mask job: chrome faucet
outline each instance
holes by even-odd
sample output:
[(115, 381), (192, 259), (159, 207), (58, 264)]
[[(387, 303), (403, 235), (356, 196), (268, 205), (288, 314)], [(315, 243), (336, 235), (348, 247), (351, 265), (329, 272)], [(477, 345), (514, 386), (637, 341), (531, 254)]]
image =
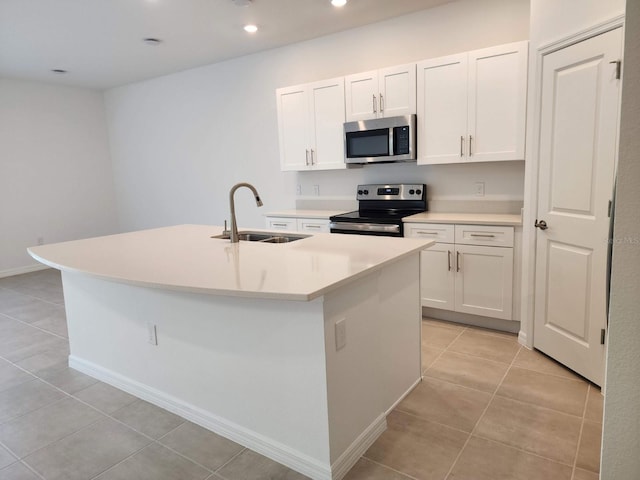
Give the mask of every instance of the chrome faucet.
[(254, 186), (246, 182), (242, 182), (237, 184), (232, 187), (229, 194), (230, 212), (231, 217), (230, 222), (230, 241), (233, 243), (238, 243), (239, 239), (236, 219), (235, 208), (234, 195), (236, 190), (241, 187), (246, 187), (250, 189), (253, 193), (258, 207), (262, 206), (263, 204), (257, 191)]

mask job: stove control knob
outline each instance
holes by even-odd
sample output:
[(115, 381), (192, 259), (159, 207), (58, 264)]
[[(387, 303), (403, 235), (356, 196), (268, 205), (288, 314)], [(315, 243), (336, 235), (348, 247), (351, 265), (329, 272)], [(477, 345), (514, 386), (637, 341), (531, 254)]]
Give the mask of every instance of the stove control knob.
[(423, 194), (422, 193), (422, 192), (419, 188), (417, 191), (416, 189), (416, 194), (419, 195)]
[(414, 195), (415, 194), (415, 190), (411, 189), (410, 191), (409, 189), (409, 194), (412, 195)]
[(363, 190), (358, 190), (358, 195), (362, 195), (363, 194)]
[(368, 195), (369, 193), (369, 191), (365, 189), (363, 193), (365, 194), (363, 195)]

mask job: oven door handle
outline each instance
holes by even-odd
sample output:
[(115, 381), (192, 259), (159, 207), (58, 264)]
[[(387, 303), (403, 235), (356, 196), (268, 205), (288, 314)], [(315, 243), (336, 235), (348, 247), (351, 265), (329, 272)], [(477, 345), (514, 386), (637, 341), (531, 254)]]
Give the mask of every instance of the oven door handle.
[(400, 233), (400, 226), (393, 224), (385, 224), (363, 223), (341, 222), (330, 222), (330, 229), (334, 229), (346, 231), (378, 232), (391, 233)]

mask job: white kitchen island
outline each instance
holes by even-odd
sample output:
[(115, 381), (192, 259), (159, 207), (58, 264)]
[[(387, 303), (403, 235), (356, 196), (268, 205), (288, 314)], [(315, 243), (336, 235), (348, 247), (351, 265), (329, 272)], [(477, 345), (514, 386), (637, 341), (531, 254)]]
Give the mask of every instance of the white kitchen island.
[(290, 243), (274, 244), (213, 239), (223, 228), (198, 225), (184, 225), (35, 247), (28, 250), (35, 259), (62, 272), (70, 345), (70, 366), (186, 418), (315, 479), (341, 479), (386, 427), (386, 414), (421, 380), (419, 252), (433, 242), (427, 240), (353, 235), (319, 234)]

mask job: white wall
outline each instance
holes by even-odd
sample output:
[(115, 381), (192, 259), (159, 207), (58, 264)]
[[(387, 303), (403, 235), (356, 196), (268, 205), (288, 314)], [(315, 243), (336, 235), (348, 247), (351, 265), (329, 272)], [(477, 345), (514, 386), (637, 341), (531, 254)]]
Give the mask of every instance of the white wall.
[(105, 95), (119, 216), (122, 228), (126, 230), (189, 222), (221, 224), (228, 215), (227, 191), (237, 181), (248, 181), (256, 185), (266, 206), (259, 210), (253, 205), (248, 192), (239, 191), (237, 208), (240, 226), (264, 226), (263, 214), (271, 210), (295, 207), (296, 184), (302, 185), (302, 195), (311, 195), (313, 185), (319, 185), (321, 196), (354, 198), (356, 184), (368, 181), (423, 181), (430, 186), (430, 194), (447, 198), (473, 198), (473, 181), (486, 182), (486, 199), (522, 199), (524, 162), (493, 165), (419, 167), (415, 165), (372, 166), (357, 170), (317, 172), (280, 172), (279, 165), (275, 92), (276, 88), (444, 55), (528, 38), (529, 0), (461, 0), (432, 9), (365, 27), (237, 59), (110, 90)]
[(0, 79), (0, 277), (25, 271), (38, 264), (26, 252), (27, 247), (35, 245), (39, 236), (48, 243), (112, 233), (116, 231), (115, 201), (102, 94), (96, 91), (56, 86), (34, 82)]
[(638, 293), (640, 286), (640, 224), (638, 220), (640, 208), (640, 164), (637, 159), (640, 148), (640, 4), (635, 0), (629, 0), (627, 4), (623, 91), (615, 225), (615, 240), (613, 258), (612, 292), (609, 331), (601, 476), (602, 480), (630, 479), (640, 477), (640, 399), (640, 300)]

